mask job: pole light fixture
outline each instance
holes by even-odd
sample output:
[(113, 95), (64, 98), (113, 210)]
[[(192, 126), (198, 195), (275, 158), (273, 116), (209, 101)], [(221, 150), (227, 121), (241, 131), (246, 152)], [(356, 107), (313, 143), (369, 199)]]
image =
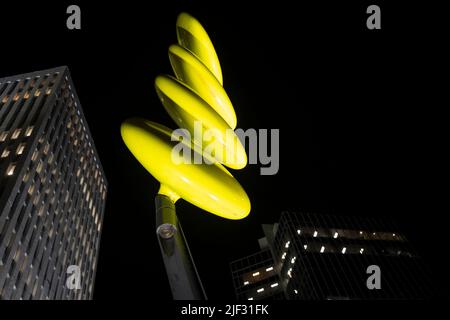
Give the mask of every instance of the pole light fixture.
[[(124, 121), (121, 126), (121, 135), (128, 148), (149, 173), (160, 182), (160, 188), (155, 198), (156, 212), (156, 231), (174, 299), (205, 299), (206, 295), (204, 291), (175, 210), (175, 202), (181, 198), (206, 211), (227, 219), (237, 220), (245, 218), (249, 214), (251, 207), (250, 201), (244, 189), (226, 168), (241, 169), (247, 165), (247, 157), (245, 150), (234, 131), (237, 121), (234, 109), (223, 87), (222, 73), (219, 61), (212, 42), (202, 25), (193, 17), (186, 13), (181, 13), (178, 17), (176, 24), (178, 43), (169, 47), (169, 59), (176, 77), (166, 75), (158, 76), (155, 80), (155, 89), (165, 109), (178, 126), (188, 131), (194, 138), (190, 141), (173, 141), (172, 130), (160, 124), (140, 118), (134, 118)], [(195, 138), (196, 123), (201, 123), (204, 130), (214, 130), (215, 134), (213, 140), (215, 147), (225, 152), (216, 152), (213, 156), (202, 148), (208, 137)], [(186, 157), (172, 150), (181, 143), (192, 152), (195, 159), (197, 157), (213, 160), (207, 163), (186, 162)]]

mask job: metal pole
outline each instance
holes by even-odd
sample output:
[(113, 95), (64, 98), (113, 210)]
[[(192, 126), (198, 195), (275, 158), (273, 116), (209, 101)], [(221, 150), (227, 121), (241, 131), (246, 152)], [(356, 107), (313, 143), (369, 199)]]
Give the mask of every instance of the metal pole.
[(206, 300), (207, 298), (188, 246), (179, 222), (176, 215), (175, 205), (167, 196), (159, 194), (155, 197), (157, 236), (174, 300)]

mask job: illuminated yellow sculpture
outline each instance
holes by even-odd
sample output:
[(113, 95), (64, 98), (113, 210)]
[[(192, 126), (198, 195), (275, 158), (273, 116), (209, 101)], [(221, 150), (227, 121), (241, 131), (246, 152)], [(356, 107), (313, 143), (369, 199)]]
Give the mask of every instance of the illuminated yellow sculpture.
[[(128, 148), (142, 165), (161, 183), (159, 193), (167, 196), (174, 202), (182, 198), (203, 209), (219, 216), (230, 219), (242, 219), (250, 213), (250, 201), (245, 191), (224, 165), (234, 169), (241, 169), (247, 165), (247, 156), (243, 147), (233, 130), (236, 126), (236, 113), (222, 85), (223, 81), (221, 67), (213, 45), (207, 33), (198, 21), (187, 13), (181, 13), (176, 22), (178, 43), (169, 47), (169, 58), (176, 77), (166, 75), (158, 76), (155, 81), (156, 91), (166, 111), (179, 126), (188, 130), (194, 138), (190, 143), (184, 142), (196, 153), (204, 153), (197, 147), (205, 144), (204, 137), (199, 139), (195, 137), (194, 128), (196, 122), (200, 121), (204, 130), (214, 129), (217, 134), (214, 141), (224, 152), (215, 154), (216, 164), (189, 164), (182, 161), (173, 161), (173, 149), (180, 141), (171, 141), (172, 130), (159, 124), (139, 118), (128, 119), (121, 125), (121, 134)], [(210, 157), (206, 153), (203, 157)]]

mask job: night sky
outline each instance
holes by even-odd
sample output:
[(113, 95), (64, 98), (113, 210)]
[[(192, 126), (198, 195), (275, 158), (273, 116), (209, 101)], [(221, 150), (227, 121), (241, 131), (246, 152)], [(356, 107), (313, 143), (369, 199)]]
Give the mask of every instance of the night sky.
[[(158, 73), (173, 74), (167, 54), (168, 46), (176, 42), (175, 22), (178, 14), (185, 11), (197, 18), (209, 33), (220, 59), (224, 78), (224, 87), (234, 105), (240, 128), (280, 129), (280, 170), (276, 176), (260, 176), (260, 165), (250, 165), (243, 170), (231, 171), (247, 192), (253, 205), (249, 218), (239, 221), (226, 220), (203, 211), (182, 200), (175, 206), (209, 298), (215, 300), (234, 299), (229, 262), (258, 251), (258, 237), (263, 236), (260, 224), (277, 222), (282, 211), (302, 211), (346, 215), (395, 216), (432, 269), (442, 288), (447, 286), (448, 263), (441, 258), (448, 250), (446, 187), (447, 142), (444, 138), (448, 97), (448, 36), (444, 37), (444, 20), (438, 17), (439, 9), (404, 2), (396, 7), (379, 1), (382, 11), (382, 30), (366, 30), (366, 9), (370, 2), (350, 3), (339, 1), (299, 3), (299, 7), (291, 7), (278, 1), (266, 5), (259, 1), (243, 9), (242, 4), (204, 2), (166, 1), (164, 6), (143, 5), (143, 1), (129, 1), (116, 4), (110, 1), (95, 5), (87, 1), (63, 2), (56, 4), (40, 0), (25, 7), (22, 3), (0, 4), (2, 37), (0, 58), (0, 77), (68, 65), (104, 168), (109, 186), (94, 298), (101, 300), (113, 298), (146, 299), (156, 292), (156, 299), (172, 299), (155, 235), (154, 200), (159, 184), (134, 158), (122, 141), (119, 130), (121, 122), (130, 117), (143, 117), (175, 129), (175, 125), (158, 100), (153, 82)], [(82, 31), (66, 30), (67, 5), (78, 3), (82, 11)]]

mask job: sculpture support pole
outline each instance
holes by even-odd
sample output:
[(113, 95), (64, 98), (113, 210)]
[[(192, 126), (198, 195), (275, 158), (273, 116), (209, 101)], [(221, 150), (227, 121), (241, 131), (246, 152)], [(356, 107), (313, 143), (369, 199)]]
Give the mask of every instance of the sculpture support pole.
[(155, 197), (157, 236), (174, 300), (206, 300), (207, 298), (188, 246), (179, 222), (176, 215), (175, 205), (171, 199), (164, 195), (159, 194)]

